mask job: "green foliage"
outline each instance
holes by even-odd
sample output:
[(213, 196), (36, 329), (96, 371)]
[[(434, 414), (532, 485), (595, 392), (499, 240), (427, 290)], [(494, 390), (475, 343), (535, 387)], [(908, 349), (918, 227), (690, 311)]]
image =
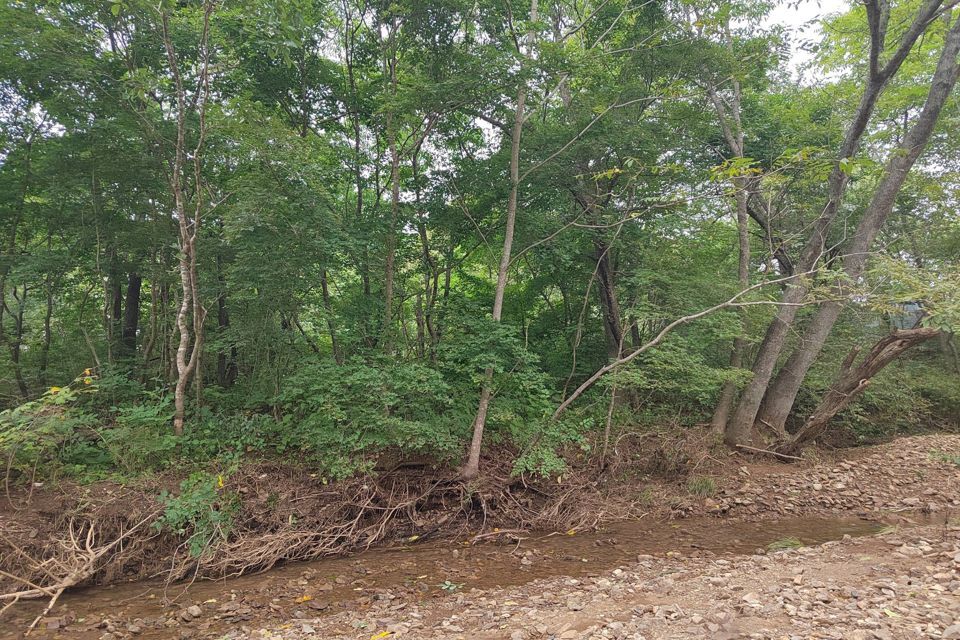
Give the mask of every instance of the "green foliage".
[[(658, 346), (602, 377), (559, 421), (552, 418), (559, 403), (610, 361), (647, 343), (674, 320), (720, 303), (741, 289), (737, 192), (748, 187), (746, 283), (777, 279), (797, 259), (825, 201), (829, 176), (837, 169), (849, 180), (838, 223), (826, 230), (829, 251), (821, 272), (806, 278), (813, 299), (845, 295), (846, 312), (798, 397), (793, 420), (803, 420), (835, 378), (842, 354), (883, 334), (906, 303), (922, 307), (922, 324), (953, 332), (959, 323), (957, 105), (948, 105), (922, 160), (908, 177), (862, 277), (841, 275), (852, 231), (869, 206), (893, 149), (924, 102), (946, 29), (934, 20), (881, 95), (856, 155), (841, 158), (839, 146), (864, 88), (868, 28), (862, 3), (831, 17), (811, 64), (818, 83), (796, 81), (789, 34), (764, 22), (772, 2), (557, 2), (530, 21), (525, 4), (457, 1), (379, 4), (298, 0), (294, 3), (214, 3), (206, 24), (203, 3), (77, 2), (5, 3), (0, 15), (0, 322), (0, 448), (17, 478), (129, 478), (262, 457), (302, 462), (327, 479), (371, 471), (384, 455), (420, 456), (455, 465), (470, 441), (481, 389), (490, 380), (492, 394), (483, 440), (522, 473), (555, 476), (589, 455), (606, 427), (610, 396), (622, 398), (609, 412), (611, 429), (685, 429), (707, 421), (726, 382), (742, 388), (782, 289), (773, 284), (746, 297), (750, 307), (724, 310), (677, 329)], [(927, 344), (888, 367), (835, 423), (856, 442), (957, 422), (960, 406), (955, 338), (945, 356)], [(183, 247), (170, 173), (177, 157), (188, 158), (181, 176), (197, 228), (196, 290), (206, 318), (181, 317)], [(184, 434), (172, 434), (179, 320), (204, 336), (204, 347), (186, 389)], [(892, 51), (919, 3), (892, 4), (886, 51)], [(521, 89), (526, 96), (517, 166), (511, 167), (512, 126)], [(171, 108), (178, 103), (168, 45), (188, 96), (181, 133)], [(731, 367), (731, 346), (743, 340), (745, 363)], [(742, 127), (742, 146), (731, 143), (722, 125)], [(193, 89), (209, 82), (205, 103)], [(502, 263), (506, 288), (497, 295)]]
[(180, 493), (175, 496), (165, 491), (160, 494), (159, 499), (165, 510), (153, 525), (158, 530), (166, 530), (181, 536), (187, 535), (188, 552), (194, 557), (198, 557), (211, 545), (228, 537), (240, 504), (239, 494), (226, 489), (226, 476), (219, 474), (193, 473), (180, 484)]
[(767, 545), (767, 551), (781, 551), (783, 550), (800, 548), (804, 546), (803, 542), (799, 539), (794, 537), (784, 537), (786, 538), (779, 539), (772, 542)]
[(331, 362), (308, 364), (292, 375), (276, 402), (283, 412), (282, 427), (274, 433), (280, 438), (270, 444), (279, 453), (293, 451), (302, 453), (321, 466), (324, 472), (334, 478), (344, 477), (368, 467), (370, 460), (366, 455), (393, 448), (408, 452), (422, 452), (443, 458), (455, 452), (464, 426), (456, 423), (457, 412), (450, 388), (437, 371), (418, 363), (367, 362), (357, 359), (341, 365)]
[(693, 476), (687, 480), (687, 491), (692, 495), (700, 497), (711, 497), (716, 495), (717, 487), (715, 479), (709, 476)]
[(54, 477), (59, 473), (83, 473), (106, 461), (106, 457), (95, 448), (87, 445), (84, 435), (91, 432), (97, 421), (94, 415), (76, 406), (80, 396), (90, 390), (81, 386), (77, 389), (52, 387), (39, 398), (0, 413), (0, 451), (4, 454), (15, 477), (38, 479)]

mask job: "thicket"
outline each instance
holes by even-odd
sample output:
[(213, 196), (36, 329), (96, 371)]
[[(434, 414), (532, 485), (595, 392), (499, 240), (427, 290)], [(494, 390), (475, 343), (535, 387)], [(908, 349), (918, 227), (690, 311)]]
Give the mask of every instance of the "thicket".
[[(231, 505), (214, 511), (217, 472), (260, 457), (302, 463), (329, 482), (412, 460), (461, 465), (470, 443), (511, 459), (514, 472), (559, 473), (572, 461), (605, 455), (612, 437), (653, 428), (684, 430), (708, 423), (748, 422), (755, 441), (782, 444), (816, 409), (854, 347), (866, 352), (894, 328), (935, 327), (940, 333), (896, 358), (834, 419), (828, 437), (845, 444), (958, 424), (960, 359), (951, 329), (957, 325), (957, 101), (948, 95), (956, 79), (957, 17), (940, 2), (865, 2), (831, 17), (802, 81), (790, 66), (791, 37), (777, 27), (761, 27), (767, 3), (694, 1), (570, 3), (464, 2), (81, 2), (7, 2), (0, 9), (0, 263), (0, 447), (13, 481), (125, 479), (144, 474), (201, 469), (166, 512), (164, 527), (194, 531), (198, 546), (223, 532)], [(826, 338), (787, 404), (789, 418), (767, 430), (772, 394), (757, 413), (735, 398), (764, 376), (760, 361), (788, 309), (792, 314), (771, 371), (795, 370), (790, 353), (812, 348), (814, 327), (827, 325)], [(672, 322), (722, 303), (754, 285), (736, 304), (677, 327), (656, 347), (630, 357)], [(630, 360), (603, 376), (559, 416), (556, 407), (596, 371), (623, 358)], [(906, 178), (886, 204), (877, 197), (900, 172)], [(854, 121), (863, 115), (866, 125), (847, 150)], [(933, 125), (907, 165), (928, 116)], [(880, 96), (864, 113), (864, 94)], [(879, 214), (880, 227), (860, 233)]]

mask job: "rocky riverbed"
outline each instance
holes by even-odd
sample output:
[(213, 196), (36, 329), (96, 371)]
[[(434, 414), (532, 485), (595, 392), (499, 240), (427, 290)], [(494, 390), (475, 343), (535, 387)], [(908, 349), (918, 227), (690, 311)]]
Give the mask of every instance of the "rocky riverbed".
[[(595, 639), (726, 638), (899, 640), (905, 638), (960, 640), (960, 469), (953, 458), (960, 454), (960, 436), (939, 435), (902, 439), (892, 443), (789, 466), (735, 456), (722, 472), (711, 471), (717, 489), (704, 497), (664, 485), (648, 517), (633, 523), (611, 524), (596, 532), (569, 531), (551, 535), (512, 531), (488, 538), (498, 544), (472, 544), (465, 540), (377, 551), (352, 557), (290, 565), (264, 574), (223, 582), (198, 582), (192, 586), (145, 584), (93, 589), (66, 596), (30, 636), (76, 640), (146, 638), (200, 638), (300, 640), (308, 638), (377, 639)], [(23, 608), (0, 624), (14, 638), (36, 613)]]
[(245, 627), (225, 634), (224, 638), (303, 638), (534, 639), (599, 639), (740, 638), (806, 640), (814, 638), (845, 640), (960, 639), (960, 525), (939, 525), (884, 533), (870, 538), (849, 538), (811, 548), (789, 549), (737, 558), (641, 557), (634, 563), (591, 578), (546, 580), (511, 589), (473, 590), (430, 603), (418, 603), (384, 594), (369, 609), (320, 618), (305, 617), (262, 628)]

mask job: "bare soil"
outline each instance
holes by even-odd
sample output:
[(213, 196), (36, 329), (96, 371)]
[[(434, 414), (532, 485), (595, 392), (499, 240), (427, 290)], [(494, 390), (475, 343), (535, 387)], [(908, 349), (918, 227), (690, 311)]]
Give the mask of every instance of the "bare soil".
[[(398, 516), (386, 541), (404, 536), (405, 544), (348, 557), (292, 563), (266, 573), (225, 581), (195, 581), (192, 586), (147, 582), (90, 588), (66, 594), (30, 637), (46, 638), (373, 638), (672, 638), (695, 637), (960, 639), (960, 529), (953, 523), (960, 514), (960, 469), (939, 454), (960, 455), (960, 436), (940, 435), (901, 439), (883, 446), (829, 453), (792, 466), (707, 450), (687, 457), (685, 478), (655, 482), (648, 477), (624, 477), (625, 466), (599, 483), (577, 488), (576, 477), (557, 482), (558, 488), (515, 486), (513, 492), (472, 489), (487, 504), (470, 504), (474, 517), (451, 517), (458, 507), (438, 504)], [(37, 603), (14, 607), (0, 624), (14, 638), (44, 607)], [(553, 532), (529, 524), (537, 511), (549, 511), (556, 524), (568, 516), (579, 522)], [(0, 530), (35, 526), (44, 518), (3, 511)], [(152, 548), (146, 543), (139, 556), (168, 551), (179, 543), (173, 538)], [(691, 495), (689, 488), (706, 486), (699, 478), (709, 478), (716, 489), (709, 495)], [(281, 489), (301, 498), (308, 490), (294, 482)], [(520, 500), (522, 507), (497, 511), (500, 500)], [(796, 544), (804, 547), (773, 552), (772, 548)], [(263, 488), (273, 476), (258, 477)]]

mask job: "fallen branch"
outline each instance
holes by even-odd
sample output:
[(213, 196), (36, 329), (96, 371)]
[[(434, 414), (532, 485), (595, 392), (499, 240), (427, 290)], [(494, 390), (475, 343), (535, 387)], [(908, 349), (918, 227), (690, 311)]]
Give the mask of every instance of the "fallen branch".
[[(742, 290), (726, 301), (692, 314), (676, 319), (667, 325), (651, 340), (630, 353), (611, 362), (598, 370), (585, 381), (559, 405), (553, 415), (554, 421), (578, 398), (605, 374), (620, 366), (628, 363), (643, 353), (661, 343), (673, 329), (723, 309), (759, 305), (772, 305), (783, 306), (788, 304), (780, 301), (754, 301), (740, 302), (740, 298), (753, 291), (771, 285), (785, 282), (815, 273), (816, 269), (797, 274), (791, 275), (758, 283)], [(809, 304), (816, 304), (822, 301), (797, 302), (791, 306), (805, 306)]]
[(799, 461), (803, 460), (803, 458), (770, 450), (762, 449), (740, 444), (736, 444), (735, 447), (757, 453), (769, 454), (770, 455), (781, 459)]

